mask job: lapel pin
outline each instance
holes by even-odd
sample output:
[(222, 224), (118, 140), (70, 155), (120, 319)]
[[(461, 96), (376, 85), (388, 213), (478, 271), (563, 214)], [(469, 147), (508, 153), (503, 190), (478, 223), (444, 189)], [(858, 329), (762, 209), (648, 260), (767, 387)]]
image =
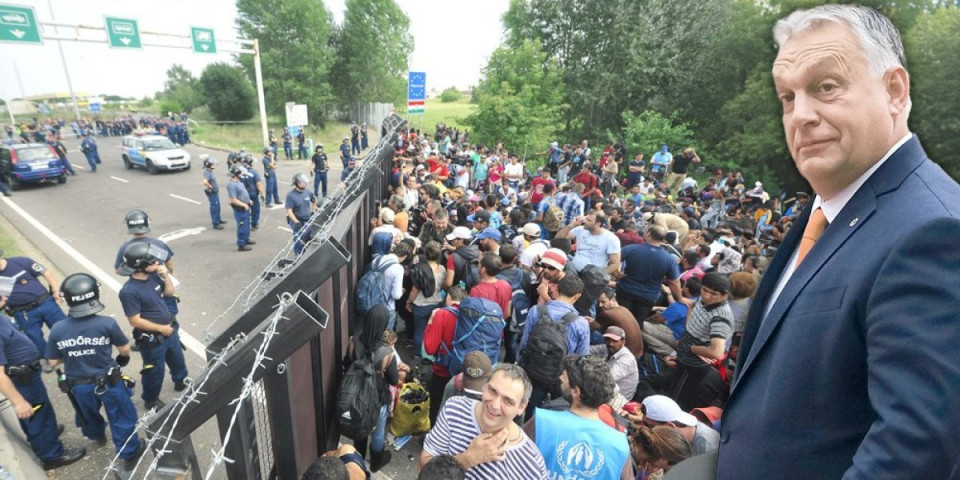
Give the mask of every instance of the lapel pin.
[(858, 221), (858, 216), (857, 218), (852, 219), (849, 225), (851, 227), (855, 226), (856, 225)]

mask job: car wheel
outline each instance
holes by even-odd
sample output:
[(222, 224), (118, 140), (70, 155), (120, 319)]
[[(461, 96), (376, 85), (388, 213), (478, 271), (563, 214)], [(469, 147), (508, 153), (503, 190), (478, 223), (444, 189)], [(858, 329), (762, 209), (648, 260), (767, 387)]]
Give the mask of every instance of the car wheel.
[(11, 189), (12, 190), (18, 190), (20, 187), (20, 182), (18, 182), (14, 176), (14, 175), (8, 173), (5, 177), (5, 180), (7, 184)]
[(134, 166), (127, 156), (125, 154), (123, 157), (123, 161), (125, 168), (129, 170), (134, 168)]
[(67, 175), (62, 175), (57, 179), (57, 183), (60, 184), (65, 184), (67, 181)]
[(156, 174), (158, 171), (157, 167), (155, 166), (151, 160), (147, 159), (146, 162), (146, 167), (149, 173), (152, 175)]

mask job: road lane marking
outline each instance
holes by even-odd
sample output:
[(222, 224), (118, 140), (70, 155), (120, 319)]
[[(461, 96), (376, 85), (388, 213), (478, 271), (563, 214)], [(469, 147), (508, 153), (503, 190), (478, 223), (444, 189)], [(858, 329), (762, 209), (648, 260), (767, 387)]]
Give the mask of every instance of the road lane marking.
[(110, 178), (123, 183), (129, 183), (129, 181), (115, 176), (110, 176)]
[[(5, 197), (0, 197), (9, 207), (23, 218), (41, 233), (75, 260), (92, 275), (98, 278), (101, 284), (111, 289), (114, 293), (118, 293), (122, 286), (120, 282), (99, 267), (33, 217), (10, 199)], [(188, 349), (199, 356), (206, 363), (206, 354), (204, 345), (181, 328), (179, 334), (181, 340)]]
[(86, 170), (86, 168), (78, 164), (72, 164), (71, 162), (71, 166), (77, 169), (84, 170)]
[(293, 230), (287, 227), (280, 226), (276, 227), (281, 230), (283, 230), (292, 234)]
[(197, 227), (191, 228), (182, 229), (167, 233), (160, 236), (159, 239), (163, 241), (168, 243), (174, 240), (188, 236), (193, 235), (197, 235), (206, 230), (206, 227)]
[(201, 205), (201, 202), (195, 200), (170, 193), (169, 196), (185, 201), (199, 205)]

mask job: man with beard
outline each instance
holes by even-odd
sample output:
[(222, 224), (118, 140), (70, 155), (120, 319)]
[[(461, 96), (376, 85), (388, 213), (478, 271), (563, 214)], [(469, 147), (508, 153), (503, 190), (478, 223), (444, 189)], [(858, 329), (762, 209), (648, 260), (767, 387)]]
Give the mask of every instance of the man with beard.
[(607, 327), (603, 336), (605, 345), (592, 345), (590, 351), (591, 356), (604, 357), (606, 362), (609, 367), (614, 380), (618, 386), (621, 394), (627, 399), (632, 399), (635, 393), (639, 382), (638, 365), (636, 359), (628, 348), (625, 348), (627, 339), (625, 330), (615, 325)]

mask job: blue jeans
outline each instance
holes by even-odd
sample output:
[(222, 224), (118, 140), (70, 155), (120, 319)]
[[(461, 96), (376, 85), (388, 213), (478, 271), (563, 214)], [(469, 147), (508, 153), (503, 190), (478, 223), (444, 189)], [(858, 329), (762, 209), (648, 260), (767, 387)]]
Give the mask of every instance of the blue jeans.
[(360, 146), (359, 139), (355, 140), (351, 139), (351, 154), (359, 154), (361, 151)]
[(49, 297), (36, 307), (28, 311), (16, 312), (14, 315), (15, 322), (20, 330), (33, 342), (42, 356), (45, 354), (47, 344), (44, 337), (42, 328), (45, 323), (49, 330), (55, 324), (67, 317), (53, 298)]
[(237, 246), (245, 246), (250, 236), (250, 210), (234, 207), (234, 218), (237, 225)]
[(221, 206), (218, 193), (206, 193), (210, 206), (210, 215), (213, 226), (216, 227), (220, 225), (222, 221), (221, 214)]
[(421, 306), (413, 305), (414, 333), (413, 331), (414, 349), (414, 353), (419, 356), (421, 352), (422, 345), (425, 328), (432, 312), (441, 306), (440, 304), (432, 304), (434, 305)]
[(95, 152), (91, 152), (86, 154), (85, 155), (87, 160), (90, 167), (93, 172), (96, 172), (97, 169), (96, 164), (101, 163), (98, 154)]
[[(121, 380), (114, 385), (106, 387), (106, 391), (98, 395), (94, 392), (98, 386), (91, 384), (72, 386), (72, 391), (86, 424), (80, 427), (84, 436), (91, 439), (102, 438), (105, 434), (106, 423), (100, 413), (100, 408), (102, 404), (109, 421), (111, 436), (115, 449), (123, 459), (131, 458), (138, 451), (140, 439), (135, 435), (135, 425), (138, 419), (137, 411), (131, 399), (133, 392)], [(127, 441), (132, 436), (129, 442)]]
[(41, 408), (35, 412), (33, 416), (25, 420), (19, 420), (22, 429), (26, 435), (33, 451), (41, 460), (46, 461), (56, 460), (62, 456), (64, 451), (64, 446), (58, 438), (58, 423), (55, 412), (41, 378), (40, 372), (35, 372), (29, 382), (22, 384), (18, 380), (14, 380), (14, 385), (27, 402), (34, 406), (42, 404)]
[(388, 405), (382, 405), (380, 411), (376, 426), (370, 437), (370, 447), (372, 453), (380, 453), (384, 451), (388, 416)]
[(73, 170), (72, 165), (66, 157), (65, 157), (61, 159), (61, 162), (66, 170), (70, 175), (75, 175), (75, 171)]
[(314, 188), (313, 188), (315, 196), (320, 197), (320, 187), (322, 183), (322, 196), (325, 197), (327, 196), (327, 171), (319, 172), (315, 172), (314, 179)]
[(306, 146), (303, 144), (299, 144), (298, 146), (298, 150), (297, 155), (298, 159), (305, 159), (303, 158), (309, 159), (309, 156), (307, 152)]
[(251, 195), (252, 205), (249, 210), (250, 214), (250, 227), (254, 229), (258, 228), (259, 226), (260, 215), (261, 207), (260, 199), (258, 195)]
[(279, 204), (280, 202), (278, 192), (278, 188), (277, 184), (276, 173), (274, 172), (269, 175), (270, 176), (265, 176), (265, 188), (266, 192), (265, 197), (266, 206), (269, 207), (271, 204), (271, 198), (274, 203)]
[(312, 229), (310, 225), (306, 220), (298, 224), (287, 218), (288, 225), (293, 231), (293, 236), (295, 240), (293, 247), (295, 253), (298, 257), (305, 248), (305, 244), (309, 241), (312, 236)]
[[(144, 367), (141, 377), (143, 391), (141, 398), (146, 402), (157, 401), (162, 388), (165, 365), (169, 367), (172, 379), (177, 383), (182, 382), (187, 376), (187, 369), (179, 337), (179, 326), (174, 326), (174, 333), (160, 344), (147, 347), (141, 346), (141, 355)], [(145, 368), (149, 365), (153, 365), (153, 368)]]
[(284, 144), (284, 149), (285, 155), (288, 160), (293, 158), (292, 157), (293, 153), (292, 146), (291, 144)]

